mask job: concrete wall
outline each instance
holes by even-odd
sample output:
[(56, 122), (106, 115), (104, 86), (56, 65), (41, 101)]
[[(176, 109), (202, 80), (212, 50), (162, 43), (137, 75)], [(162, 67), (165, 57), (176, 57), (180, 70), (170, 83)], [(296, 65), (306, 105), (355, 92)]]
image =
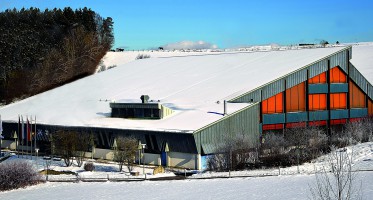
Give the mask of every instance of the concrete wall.
[(170, 159), (169, 160), (170, 167), (179, 167), (192, 169), (196, 169), (200, 168), (201, 164), (200, 165), (201, 160), (199, 155), (197, 154), (192, 154), (173, 152), (169, 152), (168, 154)]

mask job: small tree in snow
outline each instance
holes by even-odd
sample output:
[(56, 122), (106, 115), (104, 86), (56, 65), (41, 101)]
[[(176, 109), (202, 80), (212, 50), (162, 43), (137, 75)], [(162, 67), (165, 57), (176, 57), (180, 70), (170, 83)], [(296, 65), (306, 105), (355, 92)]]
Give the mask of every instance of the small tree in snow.
[(117, 144), (117, 148), (114, 153), (114, 160), (118, 163), (119, 167), (119, 171), (122, 171), (122, 168), (125, 163), (126, 165), (128, 170), (130, 173), (133, 169), (136, 154), (138, 150), (138, 142), (136, 139), (128, 137), (120, 137), (116, 139)]

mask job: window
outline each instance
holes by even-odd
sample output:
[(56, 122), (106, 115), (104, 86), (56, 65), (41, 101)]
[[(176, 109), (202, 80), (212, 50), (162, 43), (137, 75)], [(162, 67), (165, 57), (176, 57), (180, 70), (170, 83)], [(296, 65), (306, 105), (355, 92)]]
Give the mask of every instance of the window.
[(366, 106), (366, 99), (364, 92), (359, 89), (357, 85), (355, 85), (351, 80), (349, 83), (349, 88), (350, 96), (349, 94), (350, 102), (350, 107), (353, 108), (365, 108)]
[(346, 83), (347, 79), (345, 74), (339, 67), (335, 67), (331, 69), (330, 70), (330, 83)]
[(262, 113), (265, 114), (282, 113), (283, 111), (283, 97), (282, 93), (280, 93), (267, 99), (262, 101)]
[(286, 112), (294, 112), (305, 111), (305, 84), (304, 82), (302, 83), (297, 85), (293, 87), (286, 90)]
[(323, 73), (322, 73), (312, 78), (308, 79), (308, 83), (311, 84), (315, 84), (324, 83), (328, 82), (326, 80), (326, 72), (325, 72)]
[(321, 110), (326, 110), (326, 94), (309, 94), (309, 109), (310, 111)]
[(347, 97), (346, 93), (332, 93), (334, 94), (330, 94), (330, 109), (347, 109)]

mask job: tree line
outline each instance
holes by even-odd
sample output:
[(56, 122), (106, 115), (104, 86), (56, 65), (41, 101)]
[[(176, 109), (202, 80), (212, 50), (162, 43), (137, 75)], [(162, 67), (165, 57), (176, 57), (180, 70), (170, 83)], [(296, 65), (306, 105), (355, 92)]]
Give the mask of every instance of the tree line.
[(0, 12), (0, 103), (7, 104), (18, 98), (22, 98), (37, 94), (94, 73), (101, 59), (112, 46), (114, 41), (113, 28), (113, 21), (111, 17), (104, 18), (90, 9), (86, 8), (74, 10), (67, 6), (66, 8), (40, 11), (38, 8), (22, 9), (10, 9)]

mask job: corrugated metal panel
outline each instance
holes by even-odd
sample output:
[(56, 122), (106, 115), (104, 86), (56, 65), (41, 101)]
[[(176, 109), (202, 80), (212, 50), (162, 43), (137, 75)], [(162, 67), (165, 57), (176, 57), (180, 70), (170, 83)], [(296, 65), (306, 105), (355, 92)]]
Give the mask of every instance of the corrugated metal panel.
[(297, 71), (293, 73), (286, 77), (286, 89), (290, 88), (303, 82), (307, 80), (307, 69), (303, 69), (298, 71)]
[(327, 93), (328, 93), (328, 84), (309, 84), (308, 87), (308, 93), (310, 94)]
[(368, 82), (362, 74), (351, 64), (350, 63), (349, 72), (350, 78), (359, 86), (361, 90), (363, 90), (366, 94), (367, 92), (367, 86)]
[(199, 153), (203, 153), (202, 152), (201, 146), (205, 154), (218, 153), (218, 147), (223, 144), (224, 144), (227, 139), (234, 137), (237, 135), (244, 135), (249, 138), (250, 141), (252, 141), (252, 147), (256, 147), (259, 143), (259, 138), (260, 134), (259, 129), (259, 110), (260, 108), (259, 103), (257, 103), (229, 115), (216, 122), (198, 130), (194, 132), (194, 137), (197, 144)]
[(228, 101), (232, 102), (236, 102), (234, 103), (243, 102), (260, 102), (261, 100), (261, 89), (257, 89), (257, 90), (252, 91), (235, 98), (231, 100)]
[(351, 45), (348, 49), (349, 53), (349, 60), (352, 59), (352, 47)]
[(285, 115), (284, 113), (280, 113), (278, 114), (263, 114), (263, 124), (274, 124), (285, 123)]
[(328, 120), (329, 118), (329, 112), (327, 111), (310, 111), (309, 114), (309, 121), (313, 121)]
[(306, 112), (298, 112), (296, 113), (286, 113), (286, 122), (288, 123), (299, 122), (303, 122), (308, 121), (308, 113)]
[(330, 113), (330, 119), (344, 119), (348, 118), (348, 110), (331, 110)]
[(372, 100), (373, 98), (373, 87), (369, 82), (368, 84), (368, 95)]
[(320, 74), (328, 70), (327, 61), (327, 59), (324, 59), (308, 67), (309, 73), (309, 78), (311, 78)]
[(284, 91), (285, 89), (284, 80), (282, 79), (280, 79), (263, 87), (262, 92), (262, 100), (268, 99), (268, 98), (273, 96), (279, 93)]
[(333, 83), (331, 84), (330, 85), (330, 93), (347, 93), (348, 91), (348, 84), (346, 83)]
[(368, 116), (368, 112), (367, 108), (362, 108), (358, 109), (350, 109), (350, 118), (357, 118), (364, 117)]
[(332, 68), (336, 66), (339, 66), (344, 72), (348, 73), (347, 68), (347, 54), (346, 50), (345, 50), (333, 55), (329, 58), (330, 60), (330, 68)]

